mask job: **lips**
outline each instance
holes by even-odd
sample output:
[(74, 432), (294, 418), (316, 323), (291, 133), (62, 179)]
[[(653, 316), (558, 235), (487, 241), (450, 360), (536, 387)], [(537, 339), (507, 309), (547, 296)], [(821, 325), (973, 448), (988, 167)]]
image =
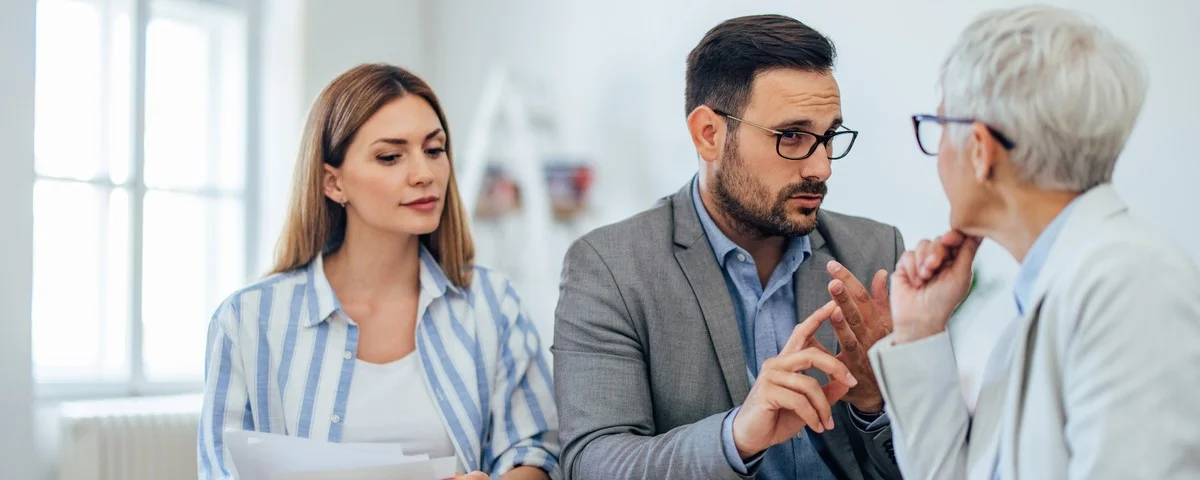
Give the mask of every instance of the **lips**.
[(409, 206), (421, 206), (433, 204), (437, 202), (438, 198), (434, 196), (425, 196), (409, 202), (403, 203), (400, 205)]
[(823, 199), (823, 195), (817, 195), (806, 194), (802, 195), (798, 195), (788, 198), (792, 201), (807, 209), (815, 209), (819, 207)]

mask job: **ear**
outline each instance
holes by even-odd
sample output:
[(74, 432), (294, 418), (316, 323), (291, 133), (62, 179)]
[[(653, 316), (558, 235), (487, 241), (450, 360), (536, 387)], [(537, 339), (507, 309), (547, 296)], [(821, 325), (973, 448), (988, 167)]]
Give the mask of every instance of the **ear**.
[(323, 164), (324, 169), (322, 181), (324, 194), (329, 199), (341, 204), (345, 204), (347, 200), (346, 194), (342, 188), (341, 173), (339, 169), (335, 168), (328, 164)]
[(699, 156), (702, 160), (711, 162), (719, 158), (724, 146), (724, 136), (726, 132), (726, 124), (724, 118), (705, 105), (701, 105), (692, 111), (687, 118), (687, 126), (694, 145)]
[(975, 178), (978, 182), (983, 183), (991, 180), (997, 165), (998, 144), (984, 124), (977, 122), (973, 124), (971, 136), (970, 161), (974, 171)]

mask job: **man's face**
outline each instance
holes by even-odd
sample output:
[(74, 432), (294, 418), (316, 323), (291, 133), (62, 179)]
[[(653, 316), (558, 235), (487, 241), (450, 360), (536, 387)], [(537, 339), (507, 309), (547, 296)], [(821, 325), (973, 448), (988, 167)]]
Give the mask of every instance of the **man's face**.
[[(742, 233), (761, 238), (774, 236), (795, 237), (806, 235), (816, 228), (816, 216), (827, 190), (826, 183), (831, 174), (829, 154), (824, 146), (819, 145), (810, 157), (800, 160), (788, 160), (777, 153), (777, 136), (754, 126), (734, 121), (730, 125), (722, 154), (716, 163), (714, 197), (729, 218)], [(841, 125), (840, 91), (832, 74), (808, 72), (791, 69), (778, 69), (759, 74), (755, 79), (749, 104), (740, 117), (746, 121), (776, 130), (801, 130), (818, 134), (831, 132)]]

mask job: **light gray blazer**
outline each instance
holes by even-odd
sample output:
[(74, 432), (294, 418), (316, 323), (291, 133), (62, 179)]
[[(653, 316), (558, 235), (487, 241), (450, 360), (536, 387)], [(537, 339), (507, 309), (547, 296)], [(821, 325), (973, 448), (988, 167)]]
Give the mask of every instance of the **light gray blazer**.
[[(727, 285), (694, 208), (689, 185), (639, 215), (589, 233), (571, 245), (565, 259), (552, 348), (561, 440), (564, 445), (561, 468), (569, 479), (689, 478), (700, 479), (739, 478), (724, 457), (721, 440), (722, 421), (733, 406), (743, 404), (750, 387), (739, 330)], [(904, 244), (896, 228), (866, 220), (822, 211), (810, 240), (814, 255), (801, 265), (795, 277), (798, 321), (829, 301), (825, 263), (836, 258), (867, 283), (877, 269), (893, 269)], [(872, 434), (860, 432), (852, 423), (847, 405), (840, 402), (834, 408), (836, 428), (820, 436), (828, 448), (827, 464), (842, 478), (899, 478), (887, 428)], [(827, 323), (816, 335), (827, 348), (836, 349), (836, 336)]]
[(1200, 395), (1200, 272), (1190, 257), (1159, 234), (1136, 222), (1110, 185), (1092, 189), (1077, 200), (1035, 283), (1033, 306), (1002, 335), (988, 364), (974, 417), (968, 411), (959, 389), (952, 345), (946, 333), (897, 347), (885, 337), (870, 352), (883, 391), (902, 469), (908, 479), (992, 479), (996, 467), (1004, 479), (1200, 479), (1200, 425), (1196, 424)]

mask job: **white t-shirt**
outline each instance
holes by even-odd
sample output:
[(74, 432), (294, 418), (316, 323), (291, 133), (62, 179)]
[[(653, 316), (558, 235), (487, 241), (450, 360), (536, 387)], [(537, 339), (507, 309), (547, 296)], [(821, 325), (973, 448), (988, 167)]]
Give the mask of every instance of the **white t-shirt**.
[(348, 443), (400, 443), (405, 455), (428, 454), (430, 458), (455, 457), (454, 446), (440, 418), (438, 407), (426, 387), (420, 368), (417, 354), (413, 352), (398, 360), (385, 364), (375, 364), (357, 359), (348, 396), (343, 429), (342, 441)]

